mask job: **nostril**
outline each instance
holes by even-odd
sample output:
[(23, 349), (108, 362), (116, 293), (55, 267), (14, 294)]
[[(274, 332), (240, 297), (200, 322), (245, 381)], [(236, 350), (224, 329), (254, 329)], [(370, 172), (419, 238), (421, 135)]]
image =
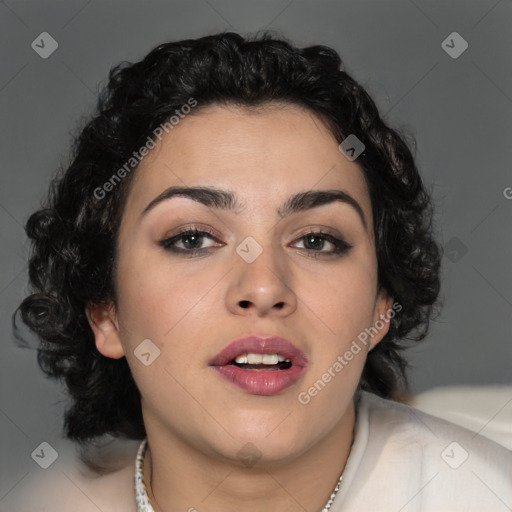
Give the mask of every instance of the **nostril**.
[(241, 301), (240, 300), (239, 304), (242, 308), (246, 309), (249, 305), (249, 301), (245, 300)]

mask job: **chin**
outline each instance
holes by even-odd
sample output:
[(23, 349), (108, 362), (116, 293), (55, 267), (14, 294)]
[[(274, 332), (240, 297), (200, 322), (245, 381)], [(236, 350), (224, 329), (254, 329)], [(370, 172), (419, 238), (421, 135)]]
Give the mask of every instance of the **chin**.
[(270, 429), (266, 424), (259, 429), (252, 425), (245, 425), (236, 430), (232, 430), (234, 438), (229, 447), (222, 447), (228, 449), (224, 453), (229, 459), (247, 467), (255, 465), (262, 467), (263, 465), (274, 466), (284, 463), (289, 462), (304, 453), (313, 442), (308, 440), (303, 429), (296, 427), (291, 428), (288, 424), (286, 429), (275, 428), (286, 415), (274, 422), (274, 426)]
[(236, 438), (235, 445), (227, 453), (223, 453), (223, 457), (241, 467), (249, 468), (253, 467), (257, 469), (273, 468), (288, 464), (302, 454), (307, 447), (289, 442), (289, 440), (284, 444), (277, 439), (271, 442), (267, 439)]

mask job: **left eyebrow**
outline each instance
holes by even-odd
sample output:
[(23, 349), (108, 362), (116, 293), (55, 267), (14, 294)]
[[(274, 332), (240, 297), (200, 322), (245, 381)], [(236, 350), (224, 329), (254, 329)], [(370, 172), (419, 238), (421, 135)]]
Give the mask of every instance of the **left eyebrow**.
[[(144, 209), (141, 214), (141, 217), (145, 215), (159, 204), (174, 197), (185, 197), (212, 208), (235, 211), (243, 207), (237, 198), (235, 194), (229, 191), (213, 187), (187, 187), (171, 186), (165, 190), (151, 201)], [(335, 202), (341, 202), (350, 205), (358, 214), (366, 230), (367, 228), (367, 223), (362, 209), (360, 205), (354, 198), (344, 191), (335, 189), (328, 190), (311, 190), (297, 193), (289, 197), (283, 205), (277, 210), (277, 214), (282, 218), (298, 212), (304, 211)]]

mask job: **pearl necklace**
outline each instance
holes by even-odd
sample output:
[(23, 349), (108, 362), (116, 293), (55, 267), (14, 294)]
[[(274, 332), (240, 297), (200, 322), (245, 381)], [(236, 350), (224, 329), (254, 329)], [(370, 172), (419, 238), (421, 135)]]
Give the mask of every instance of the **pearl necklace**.
[[(154, 509), (150, 503), (144, 482), (143, 473), (143, 467), (144, 457), (147, 445), (147, 439), (145, 439), (140, 445), (138, 449), (135, 466), (135, 493), (137, 512), (154, 512)], [(339, 479), (335, 488), (328, 501), (321, 512), (327, 512), (331, 507), (338, 492), (339, 491), (343, 476), (343, 473)]]

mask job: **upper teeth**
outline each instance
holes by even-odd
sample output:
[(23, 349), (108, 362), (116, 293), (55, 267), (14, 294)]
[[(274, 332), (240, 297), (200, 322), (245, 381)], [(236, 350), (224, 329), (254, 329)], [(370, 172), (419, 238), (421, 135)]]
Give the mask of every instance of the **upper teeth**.
[(290, 362), (290, 359), (285, 359), (282, 355), (278, 354), (261, 354), (249, 353), (238, 356), (235, 360), (236, 363), (241, 364), (266, 364), (271, 365), (278, 364), (278, 362)]

